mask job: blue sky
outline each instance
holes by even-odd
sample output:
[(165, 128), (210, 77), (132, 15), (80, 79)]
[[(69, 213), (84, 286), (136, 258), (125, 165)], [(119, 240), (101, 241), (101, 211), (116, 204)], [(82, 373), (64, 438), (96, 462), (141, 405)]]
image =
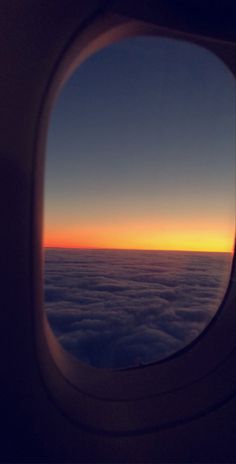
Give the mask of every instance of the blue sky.
[(205, 49), (182, 41), (153, 37), (138, 37), (124, 40), (96, 53), (79, 67), (64, 87), (57, 101), (52, 114), (48, 137), (45, 192), (45, 243), (52, 246), (104, 247), (162, 249), (192, 249), (197, 240), (201, 249), (212, 249), (226, 251), (232, 247), (234, 237), (235, 185), (235, 82), (231, 73), (217, 57)]

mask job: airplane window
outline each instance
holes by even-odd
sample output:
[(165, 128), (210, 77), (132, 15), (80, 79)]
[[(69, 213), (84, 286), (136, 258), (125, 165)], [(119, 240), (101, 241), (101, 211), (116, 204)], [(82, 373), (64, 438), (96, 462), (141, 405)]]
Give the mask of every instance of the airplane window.
[(212, 52), (191, 43), (152, 36), (128, 38), (109, 46), (93, 55), (77, 69), (61, 91), (51, 116), (48, 138), (46, 165), (44, 235), (45, 257), (45, 310), (52, 330), (65, 349), (85, 363), (102, 368), (124, 368), (143, 365), (163, 359), (180, 350), (191, 342), (205, 329), (216, 313), (223, 299), (229, 281), (235, 234), (235, 81), (227, 67)]

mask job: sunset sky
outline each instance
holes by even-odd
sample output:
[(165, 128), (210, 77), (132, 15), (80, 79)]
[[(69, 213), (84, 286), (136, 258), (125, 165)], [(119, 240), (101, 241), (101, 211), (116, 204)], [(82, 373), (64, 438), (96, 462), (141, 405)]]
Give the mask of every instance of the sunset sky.
[(221, 61), (205, 49), (180, 41), (151, 37), (140, 37), (125, 40), (100, 51), (80, 66), (64, 87), (53, 110), (48, 138), (46, 165), (44, 239), (45, 246), (56, 247), (120, 248), (136, 249), (212, 251), (232, 251), (235, 232), (235, 80)]

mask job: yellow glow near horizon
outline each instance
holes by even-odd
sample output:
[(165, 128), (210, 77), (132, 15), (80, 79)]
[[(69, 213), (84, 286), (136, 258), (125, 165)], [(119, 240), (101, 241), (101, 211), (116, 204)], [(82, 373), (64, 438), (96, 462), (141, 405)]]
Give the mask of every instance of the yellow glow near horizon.
[(63, 225), (56, 229), (48, 227), (45, 232), (44, 243), (44, 247), (75, 248), (95, 248), (118, 249), (157, 250), (171, 250), (221, 252), (232, 252), (234, 247), (234, 238), (232, 233), (232, 229), (217, 226), (214, 224), (205, 224), (205, 228), (194, 222), (193, 224), (159, 224), (153, 225), (131, 224), (123, 225), (119, 224), (102, 226), (101, 224), (96, 224), (92, 227), (84, 226), (79, 227), (75, 225), (71, 227)]

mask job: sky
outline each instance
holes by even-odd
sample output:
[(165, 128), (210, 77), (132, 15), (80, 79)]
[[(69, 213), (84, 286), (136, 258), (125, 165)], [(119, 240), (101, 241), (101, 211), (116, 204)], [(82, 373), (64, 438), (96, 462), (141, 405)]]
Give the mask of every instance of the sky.
[(235, 79), (220, 59), (201, 47), (181, 41), (156, 37), (135, 37), (112, 45), (93, 55), (79, 67), (65, 85), (59, 96), (52, 112), (48, 136), (45, 177), (44, 245), (50, 247), (56, 247), (212, 251), (232, 251), (235, 233)]

